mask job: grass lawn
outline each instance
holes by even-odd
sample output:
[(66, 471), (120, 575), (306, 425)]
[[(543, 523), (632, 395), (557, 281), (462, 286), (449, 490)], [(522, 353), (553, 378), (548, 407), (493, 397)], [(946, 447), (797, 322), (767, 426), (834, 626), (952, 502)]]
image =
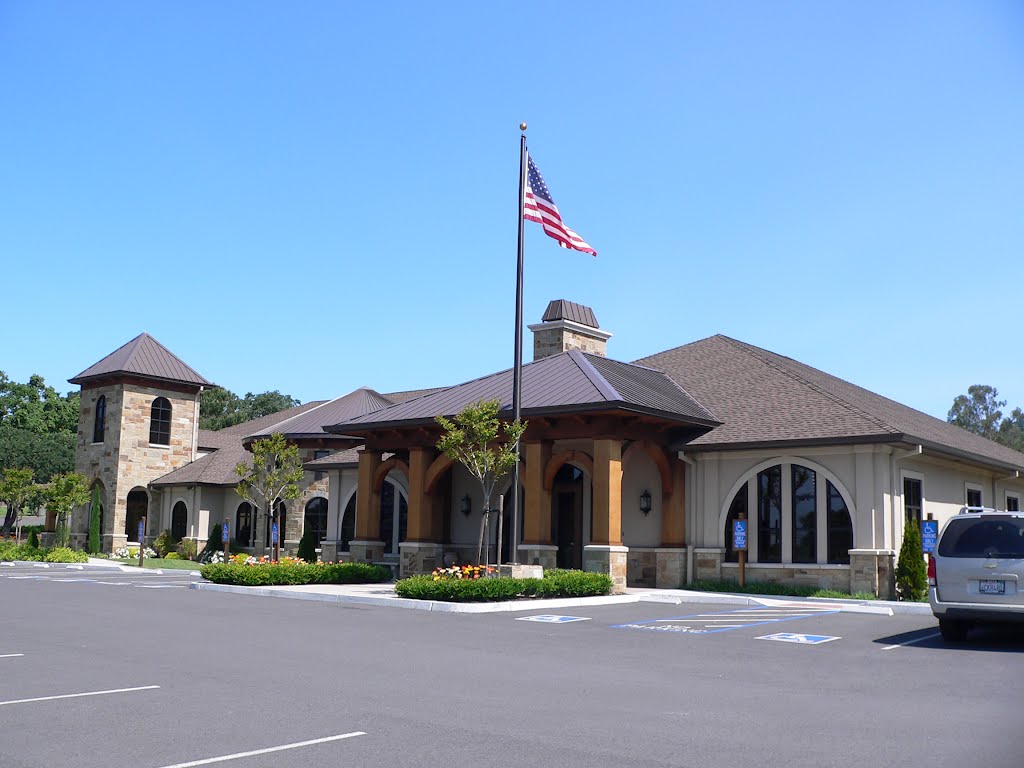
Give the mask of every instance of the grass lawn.
[[(201, 566), (198, 562), (185, 560), (169, 560), (158, 558), (144, 558), (144, 568), (148, 569), (179, 570), (198, 571)], [(128, 559), (112, 559), (110, 561), (124, 564), (138, 566), (138, 558)]]

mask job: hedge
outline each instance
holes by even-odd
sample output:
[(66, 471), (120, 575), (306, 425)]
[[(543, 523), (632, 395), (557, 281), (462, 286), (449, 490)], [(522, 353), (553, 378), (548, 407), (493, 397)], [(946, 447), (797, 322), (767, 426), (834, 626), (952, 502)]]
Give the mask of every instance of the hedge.
[(33, 547), (28, 544), (19, 544), (0, 542), (0, 561), (43, 561), (51, 563), (84, 563), (88, 561), (88, 555), (84, 552), (77, 551), (62, 547), (49, 549), (45, 548)]
[(392, 576), (391, 570), (386, 567), (363, 563), (311, 564), (307, 563), (293, 564), (261, 564), (251, 565), (228, 563), (202, 565), (200, 572), (203, 578), (215, 583), (248, 586), (319, 584), (377, 583), (389, 581)]
[(575, 597), (606, 595), (612, 590), (612, 580), (608, 574), (566, 570), (552, 570), (545, 573), (543, 579), (523, 579), (504, 577), (472, 579), (438, 578), (431, 576), (413, 576), (396, 582), (395, 590), (398, 595), (405, 598), (454, 602), (482, 602), (537, 598)]

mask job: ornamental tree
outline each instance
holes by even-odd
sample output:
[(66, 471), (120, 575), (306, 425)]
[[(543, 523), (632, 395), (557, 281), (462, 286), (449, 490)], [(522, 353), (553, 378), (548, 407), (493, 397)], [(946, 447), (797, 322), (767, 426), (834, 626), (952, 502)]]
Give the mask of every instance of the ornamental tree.
[(0, 480), (0, 500), (6, 504), (7, 509), (0, 533), (7, 535), (13, 526), (17, 525), (17, 539), (20, 544), (20, 518), (31, 505), (32, 492), (35, 487), (33, 483), (33, 471), (28, 468), (9, 468), (3, 470)]
[[(496, 399), (469, 404), (451, 420), (443, 416), (436, 417), (436, 421), (445, 432), (435, 446), (446, 456), (462, 464), (480, 483), (484, 505), (481, 521), (476, 564), (482, 564), (483, 548), (487, 521), (496, 485), (515, 465), (518, 458), (518, 443), (526, 429), (527, 423), (519, 421), (506, 421), (498, 418), (501, 402)], [(500, 559), (503, 512), (498, 510), (498, 554)]]
[[(298, 447), (288, 443), (280, 433), (274, 433), (270, 437), (254, 441), (249, 448), (253, 455), (252, 463), (241, 462), (234, 468), (239, 478), (237, 494), (257, 508), (263, 509), (266, 515), (277, 523), (276, 501), (289, 500), (299, 497), (298, 483), (302, 480), (303, 469)], [(272, 556), (274, 562), (278, 560), (283, 531), (279, 531), (278, 540), (274, 545)]]
[(51, 479), (44, 492), (45, 499), (47, 508), (56, 514), (56, 531), (55, 544), (59, 547), (67, 547), (70, 541), (69, 518), (73, 509), (85, 505), (89, 500), (88, 481), (81, 473), (69, 472), (57, 475)]

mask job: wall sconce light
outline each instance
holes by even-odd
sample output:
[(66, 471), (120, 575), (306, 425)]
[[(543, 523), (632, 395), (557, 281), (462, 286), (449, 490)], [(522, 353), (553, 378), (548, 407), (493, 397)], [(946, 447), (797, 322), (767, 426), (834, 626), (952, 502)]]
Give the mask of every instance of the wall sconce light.
[(645, 517), (649, 514), (652, 508), (652, 496), (646, 488), (640, 496), (640, 510)]
[(472, 500), (468, 493), (461, 499), (461, 511), (464, 516), (469, 517), (471, 513), (472, 509)]

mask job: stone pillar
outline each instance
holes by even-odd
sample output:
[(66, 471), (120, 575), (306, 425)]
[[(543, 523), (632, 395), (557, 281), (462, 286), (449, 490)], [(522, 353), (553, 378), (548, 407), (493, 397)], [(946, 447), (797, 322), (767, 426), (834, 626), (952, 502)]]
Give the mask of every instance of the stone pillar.
[(593, 523), (591, 534), (591, 543), (600, 545), (621, 546), (621, 488), (622, 478), (621, 445), (619, 440), (594, 440)]
[(374, 475), (381, 462), (381, 451), (370, 451), (365, 448), (359, 452), (358, 467), (358, 481), (356, 513), (355, 538), (363, 542), (376, 542), (380, 536), (380, 508), (379, 494), (373, 487)]
[(383, 541), (377, 540), (354, 540), (350, 542), (349, 549), (352, 562), (380, 562), (383, 558), (385, 545)]
[(400, 543), (400, 576), (404, 577), (412, 575), (429, 574), (435, 569), (442, 565), (443, 553), (443, 545), (438, 543), (406, 541)]
[(558, 546), (551, 544), (520, 544), (518, 548), (520, 555), (519, 559), (523, 564), (539, 565), (546, 569), (552, 569), (556, 567)]
[(584, 570), (589, 572), (606, 573), (612, 578), (612, 593), (620, 594), (625, 592), (627, 581), (627, 562), (628, 548), (621, 545), (588, 544), (584, 548)]
[(693, 553), (694, 561), (694, 580), (722, 580), (722, 564), (725, 554), (725, 548), (717, 547), (706, 547), (704, 548), (694, 548)]
[(656, 577), (655, 586), (659, 588), (676, 589), (681, 587), (686, 580), (687, 558), (687, 549), (683, 547), (661, 547), (656, 552)]
[(674, 458), (671, 462), (672, 472), (672, 491), (670, 496), (663, 498), (662, 509), (661, 543), (662, 547), (674, 548), (685, 547), (686, 543), (685, 474), (685, 462)]
[(550, 558), (551, 566), (547, 565), (547, 555), (541, 554), (547, 549), (536, 549), (536, 545), (551, 545), (551, 492), (544, 488), (544, 476), (552, 451), (550, 442), (524, 442), (525, 464), (523, 532), (523, 543), (519, 548), (521, 552), (526, 550), (527, 563), (534, 563), (537, 558), (540, 564), (546, 567), (554, 567), (555, 556), (551, 553)]
[(895, 551), (883, 549), (853, 549), (849, 551), (850, 557), (850, 593), (865, 592), (873, 594), (881, 599), (895, 599)]
[(433, 505), (431, 496), (425, 491), (426, 474), (433, 460), (433, 450), (429, 448), (417, 447), (409, 450), (409, 485), (407, 542), (424, 542), (431, 541), (435, 525), (433, 525)]

